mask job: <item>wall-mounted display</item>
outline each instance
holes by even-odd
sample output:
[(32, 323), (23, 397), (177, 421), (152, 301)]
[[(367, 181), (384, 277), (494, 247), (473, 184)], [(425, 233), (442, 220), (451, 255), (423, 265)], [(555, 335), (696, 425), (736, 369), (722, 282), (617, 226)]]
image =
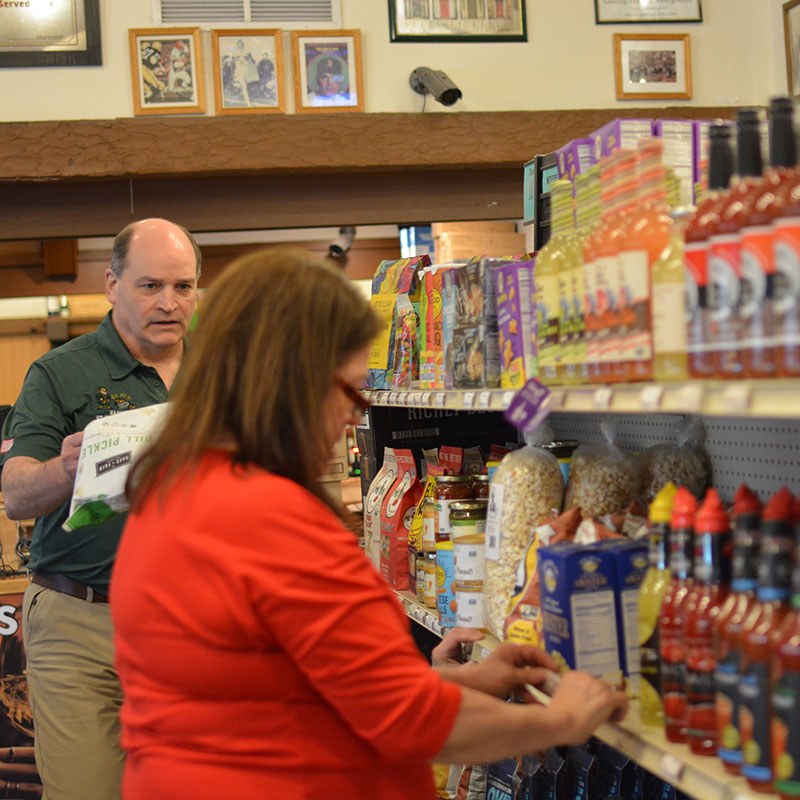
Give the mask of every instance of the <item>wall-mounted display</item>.
[(292, 31), (292, 41), (294, 80), (295, 111), (301, 113), (336, 112), (351, 112), (364, 111), (364, 105), (360, 31), (356, 30), (334, 31)]
[(3, 2), (0, 26), (0, 67), (81, 66), (102, 65), (99, 7), (99, 0), (52, 0), (48, 3), (19, 0), (19, 2)]
[(783, 13), (786, 59), (788, 92), (797, 99), (800, 94), (800, 0), (790, 0), (783, 4)]
[(597, 24), (702, 22), (701, 0), (595, 0), (595, 19)]
[(616, 92), (617, 99), (691, 99), (692, 95), (689, 34), (613, 34), (614, 49)]
[(215, 101), (217, 114), (243, 114), (283, 112), (285, 108), (281, 30), (268, 30), (245, 29), (241, 30), (212, 30), (212, 51)]
[(205, 94), (202, 71), (200, 28), (153, 28), (149, 29), (129, 29), (129, 36), (134, 107), (134, 115), (203, 113), (205, 109)]
[(527, 41), (525, 6), (524, 0), (389, 0), (390, 38), (392, 42), (410, 42), (427, 41), (442, 42), (475, 41)]

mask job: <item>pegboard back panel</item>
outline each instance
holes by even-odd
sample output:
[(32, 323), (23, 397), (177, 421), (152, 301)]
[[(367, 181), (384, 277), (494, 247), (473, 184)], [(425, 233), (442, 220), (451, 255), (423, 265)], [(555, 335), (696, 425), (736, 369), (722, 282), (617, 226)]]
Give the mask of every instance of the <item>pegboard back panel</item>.
[[(784, 420), (740, 418), (702, 417), (705, 433), (705, 447), (711, 460), (713, 484), (725, 501), (731, 501), (737, 489), (744, 481), (764, 500), (784, 484), (795, 493), (800, 492), (800, 420)], [(549, 416), (548, 422), (558, 439), (574, 439), (587, 444), (601, 444), (605, 442), (600, 425), (612, 416), (617, 424), (617, 443), (624, 451), (634, 453), (656, 444), (676, 441), (676, 428), (684, 418), (679, 415), (625, 415), (556, 413)]]

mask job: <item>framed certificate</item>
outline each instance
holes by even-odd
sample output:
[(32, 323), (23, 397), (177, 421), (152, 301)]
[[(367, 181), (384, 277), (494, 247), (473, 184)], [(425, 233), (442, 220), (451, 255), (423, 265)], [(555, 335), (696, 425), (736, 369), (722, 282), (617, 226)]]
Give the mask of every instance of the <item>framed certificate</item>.
[(45, 3), (21, 0), (17, 3), (2, 3), (2, 23), (0, 27), (0, 67), (81, 66), (102, 64), (99, 12), (99, 0), (51, 0)]
[(701, 0), (595, 0), (595, 16), (597, 24), (651, 23), (702, 22)]

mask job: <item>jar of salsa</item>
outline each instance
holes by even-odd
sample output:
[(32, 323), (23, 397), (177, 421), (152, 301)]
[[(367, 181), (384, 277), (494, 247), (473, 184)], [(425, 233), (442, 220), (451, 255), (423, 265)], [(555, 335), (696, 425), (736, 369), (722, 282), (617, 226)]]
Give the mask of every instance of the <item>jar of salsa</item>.
[(435, 537), (437, 541), (451, 541), (450, 520), (450, 506), (453, 502), (473, 499), (472, 476), (463, 476), (446, 475), (437, 477), (434, 492), (434, 500), (436, 507), (437, 519)]

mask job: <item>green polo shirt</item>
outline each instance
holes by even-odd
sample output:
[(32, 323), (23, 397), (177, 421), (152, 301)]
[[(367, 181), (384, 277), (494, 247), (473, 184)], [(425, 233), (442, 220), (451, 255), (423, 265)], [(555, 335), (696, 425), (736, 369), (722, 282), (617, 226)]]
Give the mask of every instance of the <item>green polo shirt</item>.
[[(123, 411), (166, 401), (168, 392), (156, 369), (142, 364), (133, 357), (115, 329), (109, 312), (96, 331), (80, 336), (49, 352), (34, 362), (29, 369), (19, 396), (3, 425), (1, 461), (23, 455), (43, 462), (59, 455), (63, 439), (68, 435), (82, 430), (94, 419)], [(62, 526), (68, 515), (69, 499), (56, 510), (36, 520), (31, 545), (30, 569), (62, 574), (104, 593), (108, 592), (111, 570), (126, 515), (121, 515), (102, 525), (81, 528), (72, 532), (63, 531)]]

